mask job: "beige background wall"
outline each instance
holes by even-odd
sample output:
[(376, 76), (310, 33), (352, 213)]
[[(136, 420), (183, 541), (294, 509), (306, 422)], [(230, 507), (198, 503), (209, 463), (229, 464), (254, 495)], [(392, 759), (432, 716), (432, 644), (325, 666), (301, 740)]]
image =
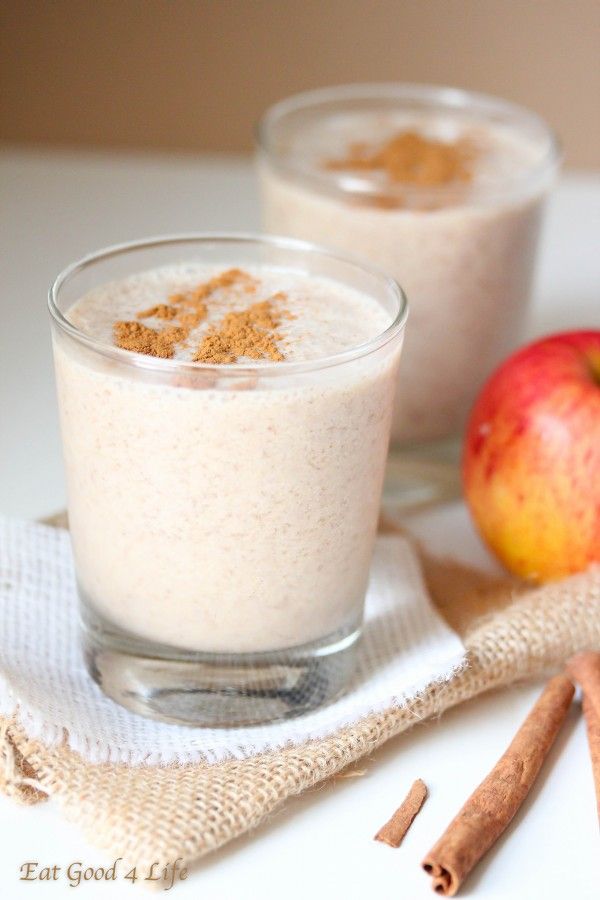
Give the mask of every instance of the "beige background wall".
[(0, 54), (2, 93), (0, 104), (0, 137), (6, 140), (136, 148), (245, 151), (251, 148), (251, 126), (265, 106), (289, 93), (324, 84), (358, 80), (406, 80), (452, 84), (496, 93), (533, 107), (548, 118), (562, 135), (570, 165), (600, 167), (600, 0), (262, 0), (3, 0)]

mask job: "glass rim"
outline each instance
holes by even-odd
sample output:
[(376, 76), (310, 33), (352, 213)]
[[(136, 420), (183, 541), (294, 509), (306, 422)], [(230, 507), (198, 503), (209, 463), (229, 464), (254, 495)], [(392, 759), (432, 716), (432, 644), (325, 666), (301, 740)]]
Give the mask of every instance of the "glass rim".
[[(517, 129), (526, 124), (536, 127), (544, 138), (546, 146), (542, 158), (529, 166), (518, 176), (504, 177), (486, 185), (476, 185), (472, 196), (477, 199), (505, 199), (507, 184), (516, 195), (538, 179), (542, 183), (544, 178), (556, 172), (563, 158), (562, 146), (558, 135), (542, 116), (523, 106), (493, 95), (449, 86), (404, 82), (357, 82), (313, 89), (288, 96), (269, 107), (255, 125), (254, 132), (256, 149), (272, 164), (295, 180), (338, 197), (369, 196), (370, 192), (381, 194), (381, 188), (377, 189), (364, 178), (364, 187), (358, 188), (358, 179), (354, 179), (355, 188), (351, 189), (330, 178), (304, 171), (293, 163), (288, 163), (272, 145), (271, 132), (273, 127), (291, 113), (328, 103), (383, 99), (404, 102), (415, 101), (451, 111), (479, 110), (482, 117), (493, 113), (506, 116)], [(413, 199), (438, 201), (464, 197), (461, 186), (450, 185), (427, 186), (399, 183), (389, 190), (390, 195)]]
[[(403, 332), (408, 316), (409, 307), (405, 293), (397, 281), (383, 271), (349, 255), (341, 254), (311, 242), (280, 236), (247, 232), (227, 232), (215, 231), (182, 233), (149, 237), (107, 246), (84, 256), (65, 267), (55, 278), (48, 291), (48, 307), (52, 321), (65, 333), (89, 349), (114, 360), (141, 369), (166, 372), (205, 372), (222, 377), (238, 377), (250, 374), (271, 377), (305, 373), (344, 364), (367, 355), (383, 347)], [(265, 245), (302, 254), (324, 257), (373, 276), (397, 302), (397, 312), (388, 326), (369, 340), (330, 355), (302, 361), (258, 361), (241, 364), (233, 363), (209, 363), (156, 357), (127, 350), (107, 343), (103, 340), (87, 333), (71, 323), (57, 305), (60, 291), (72, 277), (97, 263), (138, 250), (175, 245), (180, 243)]]

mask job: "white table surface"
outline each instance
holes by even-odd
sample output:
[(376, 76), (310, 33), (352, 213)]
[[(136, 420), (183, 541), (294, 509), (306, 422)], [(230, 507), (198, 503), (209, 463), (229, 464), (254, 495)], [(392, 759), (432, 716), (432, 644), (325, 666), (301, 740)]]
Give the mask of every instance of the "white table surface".
[[(105, 245), (147, 235), (203, 229), (251, 229), (259, 225), (255, 189), (249, 162), (233, 158), (182, 158), (4, 150), (0, 156), (0, 219), (2, 232), (0, 322), (0, 512), (35, 518), (65, 505), (45, 300), (48, 284), (59, 269), (82, 254)], [(541, 688), (527, 684), (487, 695), (397, 738), (359, 765), (363, 776), (336, 780), (293, 800), (266, 824), (195, 866), (187, 881), (179, 883), (176, 896), (214, 900), (236, 900), (243, 897), (271, 900), (331, 897), (418, 900), (432, 896), (428, 879), (420, 870), (419, 861), (510, 740)], [(468, 881), (462, 896), (524, 900), (598, 897), (600, 845), (584, 726), (575, 705), (539, 780), (512, 826)], [(550, 203), (528, 336), (561, 329), (600, 325), (600, 253), (600, 177), (582, 174), (565, 177)], [(88, 865), (110, 865), (111, 859), (88, 844), (51, 803), (25, 809), (0, 796), (0, 875), (7, 898), (71, 896), (68, 881), (26, 883), (18, 880), (20, 864), (32, 860), (64, 867), (77, 859)], [(414, 517), (411, 524), (434, 549), (491, 565), (460, 503)], [(431, 796), (399, 851), (375, 843), (371, 837), (396, 806), (415, 777), (423, 777), (430, 787)], [(82, 884), (76, 897), (131, 897), (136, 889), (128, 882)]]

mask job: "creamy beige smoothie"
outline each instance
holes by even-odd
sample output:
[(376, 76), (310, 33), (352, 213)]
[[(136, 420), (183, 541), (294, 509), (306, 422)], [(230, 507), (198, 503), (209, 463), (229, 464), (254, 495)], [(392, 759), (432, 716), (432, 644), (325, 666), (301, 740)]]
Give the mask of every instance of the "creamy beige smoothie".
[(542, 203), (558, 161), (553, 137), (537, 117), (504, 103), (459, 92), (406, 86), (372, 85), (317, 91), (285, 101), (268, 112), (259, 129), (259, 163), (265, 228), (270, 232), (292, 235), (340, 248), (377, 265), (401, 282), (411, 302), (411, 329), (403, 352), (402, 377), (397, 394), (392, 432), (395, 443), (424, 443), (459, 434), (481, 382), (518, 339), (529, 297)]
[[(399, 335), (382, 337), (398, 313), (374, 296), (329, 277), (268, 265), (231, 267), (193, 262), (158, 267), (94, 287), (69, 306), (64, 316), (78, 334), (55, 330), (55, 361), (68, 487), (70, 523), (80, 590), (87, 604), (111, 625), (152, 642), (193, 651), (240, 653), (278, 650), (357, 630), (360, 625), (377, 520), (401, 343)], [(353, 352), (371, 341), (369, 352)]]

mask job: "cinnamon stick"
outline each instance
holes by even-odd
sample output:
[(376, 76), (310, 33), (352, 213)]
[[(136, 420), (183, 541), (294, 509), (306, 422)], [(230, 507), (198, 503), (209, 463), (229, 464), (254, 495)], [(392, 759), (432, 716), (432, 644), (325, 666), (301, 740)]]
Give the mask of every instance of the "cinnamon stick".
[(382, 826), (373, 838), (395, 848), (399, 847), (416, 816), (422, 807), (428, 794), (427, 787), (421, 779), (416, 779), (402, 804), (395, 812), (388, 822)]
[(569, 674), (579, 685), (583, 692), (583, 699), (582, 706), (586, 722), (588, 742), (592, 765), (597, 803), (598, 817), (600, 821), (600, 654), (590, 651), (578, 655), (570, 660), (567, 667)]
[(433, 877), (433, 890), (444, 896), (454, 896), (467, 876), (506, 828), (527, 796), (567, 714), (574, 692), (574, 686), (566, 676), (560, 675), (551, 679), (506, 751), (490, 773), (473, 793), (422, 863), (424, 870)]
[(589, 704), (593, 706), (597, 717), (600, 718), (600, 653), (592, 651), (585, 651), (571, 658), (567, 664), (567, 671), (569, 675), (581, 688)]

